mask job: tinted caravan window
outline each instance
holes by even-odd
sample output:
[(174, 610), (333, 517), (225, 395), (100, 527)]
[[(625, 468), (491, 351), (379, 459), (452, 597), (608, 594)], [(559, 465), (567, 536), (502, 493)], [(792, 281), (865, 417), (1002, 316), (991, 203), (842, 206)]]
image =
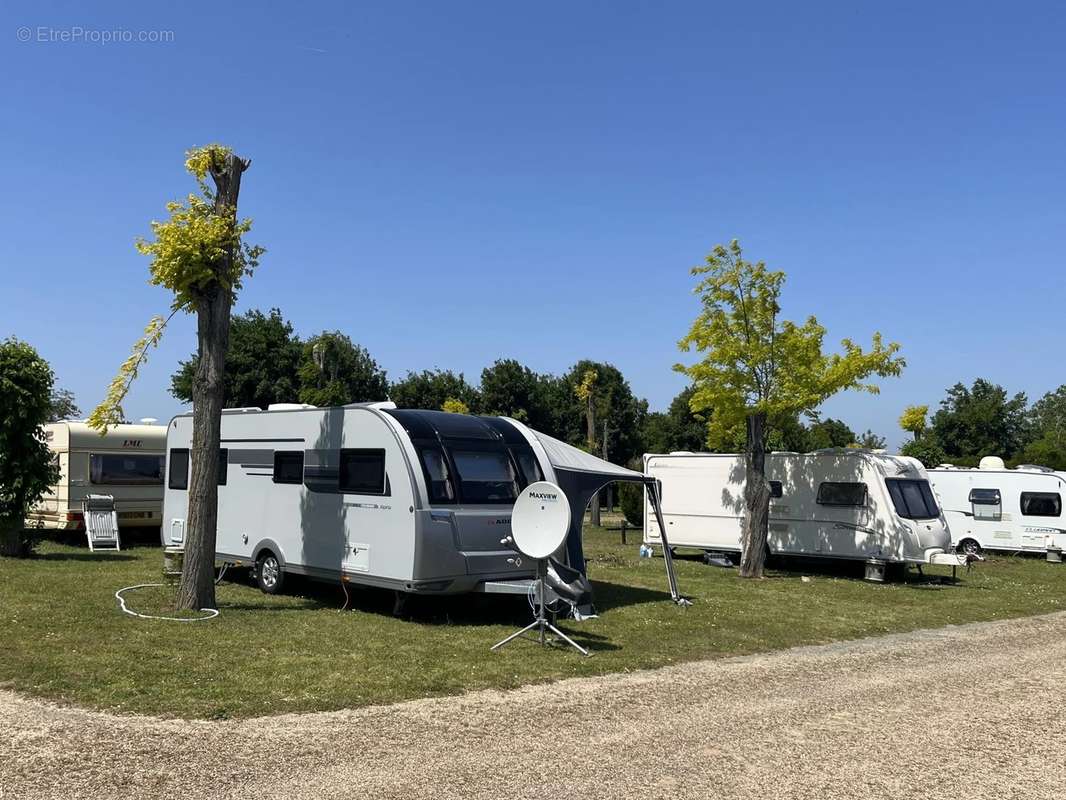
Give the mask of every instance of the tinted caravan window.
[(939, 517), (939, 508), (928, 481), (924, 480), (904, 479), (886, 479), (887, 487), (897, 514), (901, 517), (909, 519), (933, 519)]
[(466, 451), (458, 450), (451, 453), (459, 477), (461, 498), (464, 503), (487, 504), (514, 503), (519, 493), (517, 476), (507, 451)]
[(173, 490), (187, 490), (188, 486), (189, 470), (189, 449), (172, 449), (170, 452), (170, 460), (168, 480), (168, 487)]
[(304, 456), (303, 451), (275, 451), (274, 455), (273, 476), (273, 482), (281, 484), (301, 484), (303, 480)]
[(543, 476), (535, 455), (529, 451), (517, 451), (514, 454), (525, 480), (525, 485), (543, 480)]
[(1001, 503), (1001, 496), (998, 489), (985, 489), (975, 488), (970, 491), (969, 498), (969, 502), (975, 505), (992, 505), (999, 506)]
[(219, 456), (217, 478), (217, 485), (226, 485), (228, 477), (228, 449), (222, 448), (219, 452)]
[(845, 482), (824, 482), (819, 485), (817, 497), (817, 503), (822, 505), (837, 506), (862, 506), (866, 504), (867, 488), (865, 483)]
[(770, 480), (769, 482), (771, 498), (783, 498), (783, 485), (781, 481)]
[(1058, 517), (1061, 513), (1061, 498), (1058, 493), (1036, 492), (1022, 492), (1021, 497), (1021, 510), (1023, 515), (1030, 516), (1037, 516)]
[(124, 454), (90, 454), (90, 483), (100, 485), (163, 485), (164, 457), (158, 455)]
[(340, 453), (339, 488), (342, 492), (383, 495), (386, 488), (385, 461), (385, 449), (342, 449)]
[(437, 449), (423, 449), (420, 454), (431, 502), (438, 503), (455, 503), (455, 490), (447, 463), (442, 452)]

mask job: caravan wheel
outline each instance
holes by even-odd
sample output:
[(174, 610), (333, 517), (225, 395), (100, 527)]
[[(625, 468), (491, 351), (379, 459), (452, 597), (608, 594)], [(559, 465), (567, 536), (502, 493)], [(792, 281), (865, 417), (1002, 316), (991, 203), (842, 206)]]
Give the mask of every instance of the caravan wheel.
[(980, 555), (982, 550), (980, 544), (975, 540), (971, 538), (966, 538), (959, 543), (956, 550), (967, 555)]
[(274, 553), (265, 550), (259, 557), (256, 563), (256, 581), (262, 592), (269, 594), (275, 594), (279, 592), (284, 582), (284, 572), (279, 560)]

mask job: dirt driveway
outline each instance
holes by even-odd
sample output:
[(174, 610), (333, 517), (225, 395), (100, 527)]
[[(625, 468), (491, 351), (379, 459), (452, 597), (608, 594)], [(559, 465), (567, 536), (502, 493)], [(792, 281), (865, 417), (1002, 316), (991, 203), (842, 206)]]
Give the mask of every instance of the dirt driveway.
[(287, 798), (302, 797), (475, 798), (606, 797), (629, 798), (1060, 798), (1066, 796), (1066, 721), (1061, 700), (1066, 678), (1066, 613), (1022, 620), (970, 625), (744, 658), (704, 662), (621, 676), (575, 680), (511, 692), (488, 692), (345, 712), (285, 716), (238, 722), (192, 722), (123, 717), (56, 707), (0, 691), (0, 798), (138, 798), (161, 797)]

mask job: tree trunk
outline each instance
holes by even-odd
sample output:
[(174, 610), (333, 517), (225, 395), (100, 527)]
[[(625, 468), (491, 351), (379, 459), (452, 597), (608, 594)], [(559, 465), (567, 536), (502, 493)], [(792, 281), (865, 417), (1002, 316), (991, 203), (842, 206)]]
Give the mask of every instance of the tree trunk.
[[(232, 293), (229, 281), (238, 254), (230, 249), (216, 267), (219, 279), (202, 292), (196, 303), (199, 360), (193, 382), (193, 438), (190, 456), (189, 506), (182, 576), (177, 598), (178, 609), (216, 608), (214, 571), (217, 522), (218, 480), (221, 416), (224, 400), (224, 361), (228, 349)], [(224, 163), (210, 170), (216, 186), (215, 213), (236, 216), (241, 174), (249, 164), (230, 153)]]
[[(591, 453), (595, 448), (595, 422), (594, 399), (590, 392), (587, 402), (587, 430), (588, 446)], [(593, 526), (600, 526), (601, 522), (600, 507), (600, 493), (597, 491), (593, 496), (591, 500), (591, 510), (590, 521)]]
[(11, 557), (23, 557), (28, 555), (27, 539), (24, 532), (22, 519), (8, 519), (0, 518), (0, 556)]
[(745, 513), (740, 570), (740, 576), (750, 578), (762, 578), (767, 546), (768, 520), (770, 488), (765, 476), (765, 430), (766, 414), (751, 414), (747, 419), (747, 443), (745, 485)]

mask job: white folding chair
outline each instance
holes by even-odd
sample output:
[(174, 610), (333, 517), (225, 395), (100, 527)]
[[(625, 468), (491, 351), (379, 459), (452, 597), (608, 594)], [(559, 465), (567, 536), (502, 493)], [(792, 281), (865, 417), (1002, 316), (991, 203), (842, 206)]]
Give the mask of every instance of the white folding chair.
[(83, 502), (83, 513), (89, 549), (93, 553), (96, 549), (121, 551), (118, 525), (113, 496), (89, 494)]

